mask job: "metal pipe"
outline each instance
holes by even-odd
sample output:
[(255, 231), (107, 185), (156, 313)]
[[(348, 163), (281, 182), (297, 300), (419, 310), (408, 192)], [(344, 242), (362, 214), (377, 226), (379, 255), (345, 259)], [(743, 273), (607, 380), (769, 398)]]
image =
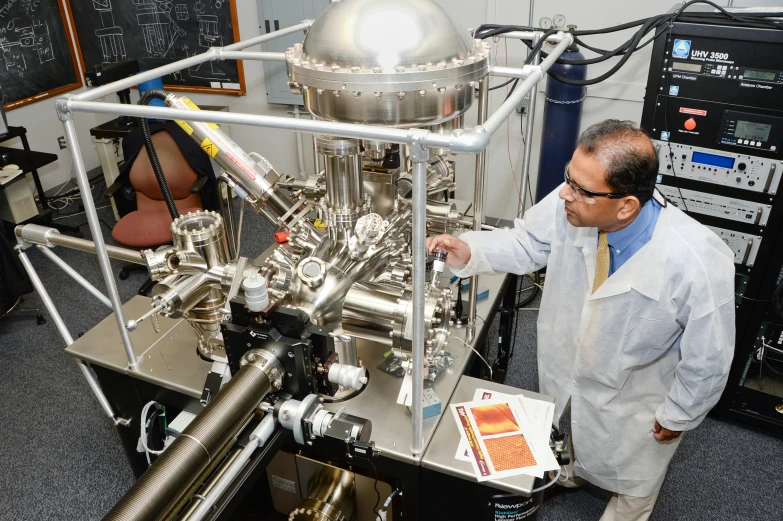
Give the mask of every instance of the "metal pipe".
[(82, 112), (175, 120), (195, 121), (199, 122), (256, 126), (278, 129), (356, 138), (388, 141), (396, 143), (407, 143), (411, 138), (410, 130), (317, 120), (297, 120), (286, 117), (203, 110), (197, 111), (164, 107), (133, 105), (87, 101), (77, 101), (72, 99), (66, 102), (69, 110)]
[(565, 50), (573, 41), (573, 36), (569, 34), (565, 34), (563, 38), (544, 61), (535, 69), (531, 73), (496, 111), (491, 115), (483, 126), (485, 132), (491, 135), (495, 133), (516, 108), (525, 96), (535, 88), (536, 84), (544, 78), (545, 72), (549, 69)]
[(107, 292), (113, 308), (115, 317), (130, 369), (135, 371), (138, 366), (138, 361), (134, 352), (129, 333), (125, 327), (125, 320), (121, 300), (119, 295), (102, 233), (101, 225), (96, 212), (95, 205), (90, 188), (90, 184), (80, 152), (80, 148), (73, 120), (62, 114), (66, 140), (71, 156), (73, 168), (81, 194), (89, 227), (92, 235), (97, 257), (106, 286)]
[(489, 75), (493, 76), (511, 78), (517, 78), (526, 79), (536, 68), (530, 65), (526, 65), (521, 68), (523, 69), (499, 66), (490, 66)]
[(108, 84), (81, 92), (81, 93), (69, 96), (69, 100), (87, 101), (94, 100), (135, 86), (147, 81), (159, 78), (205, 62), (217, 59), (219, 48), (213, 47), (203, 53), (158, 67)]
[[(304, 155), (302, 135), (300, 131), (295, 133), (296, 139), (297, 150), (298, 156), (299, 178), (304, 180), (307, 176), (304, 164)], [(293, 114), (295, 119), (300, 119), (301, 110), (300, 112), (299, 107), (296, 103), (293, 109)]]
[(252, 60), (278, 62), (285, 62), (286, 58), (285, 53), (279, 52), (262, 52), (240, 51), (228, 51), (224, 49), (218, 52), (218, 58), (222, 60)]
[[(58, 230), (51, 228), (42, 227), (37, 225), (24, 225), (15, 227), (15, 234), (24, 241), (34, 244), (41, 244), (47, 246), (60, 246), (88, 253), (96, 253), (95, 243), (88, 240), (60, 234)], [(105, 245), (105, 250), (110, 258), (142, 265), (146, 264), (139, 251), (110, 245)], [(47, 234), (45, 240), (38, 240), (41, 231)]]
[[(486, 169), (486, 149), (476, 156), (476, 163), (473, 208), (473, 230), (480, 231), (484, 215), (484, 184)], [(478, 275), (471, 276), (468, 304), (468, 321), (466, 333), (466, 338), (469, 343), (475, 337), (476, 331), (477, 298), (478, 292)], [(477, 124), (482, 125), (486, 122), (489, 108), (489, 78), (484, 78), (479, 84), (477, 119)]]
[(301, 31), (307, 31), (312, 25), (315, 20), (303, 20), (301, 23), (258, 36), (247, 40), (242, 41), (223, 47), (221, 51), (238, 51), (291, 34)]
[[(68, 330), (54, 304), (26, 254), (17, 246), (17, 251), (19, 258), (29, 277), (50, 315), (54, 321), (57, 329), (68, 347), (73, 344), (73, 339)], [(86, 363), (79, 359), (76, 359), (78, 365), (90, 388), (107, 416), (113, 421), (115, 425), (128, 425), (127, 421), (117, 417), (95, 377), (88, 367)]]
[(317, 149), (316, 135), (314, 134), (312, 135), (313, 149), (313, 156), (315, 175), (319, 177), (321, 172), (320, 161), (320, 155)]
[(42, 245), (37, 245), (37, 248), (53, 262), (56, 264), (84, 288), (110, 309), (112, 308), (110, 300), (69, 265), (61, 259), (47, 247)]
[[(314, 120), (295, 120), (291, 118), (213, 111), (193, 111), (169, 108), (83, 101), (83, 97), (73, 98), (63, 97), (58, 99), (57, 107), (60, 115), (72, 111), (151, 118), (155, 118), (256, 126), (346, 137), (384, 141), (403, 144), (411, 144), (417, 139), (417, 129), (410, 130)], [(456, 153), (478, 153), (486, 147), (493, 134), (514, 110), (524, 96), (544, 77), (544, 73), (573, 41), (572, 35), (565, 33), (560, 42), (539, 68), (532, 69), (526, 79), (489, 119), (485, 125), (470, 132), (456, 131), (449, 136), (432, 133), (423, 138), (427, 147), (434, 148), (447, 148)], [(132, 81), (139, 81), (138, 76), (134, 76)]]
[(269, 392), (280, 388), (283, 371), (273, 354), (255, 349), (244, 356), (243, 361), (247, 362), (190, 424), (158, 458), (105, 517), (103, 521), (159, 521), (169, 516), (179, 507), (203, 474), (244, 426), (260, 402)]
[[(525, 144), (523, 160), (521, 197), (518, 203), (516, 218), (524, 211), (526, 205), (531, 163), (532, 147), (533, 141), (532, 136), (534, 128), (534, 124), (537, 100), (537, 88), (533, 88), (530, 92), (527, 115), (526, 114), (525, 137)], [(533, 65), (540, 65), (540, 48), (535, 54), (533, 58)], [(538, 43), (539, 39), (537, 38), (532, 41), (534, 47)]]
[(220, 58), (221, 52), (232, 51), (237, 51), (288, 35), (299, 31), (308, 29), (313, 21), (307, 21), (296, 25), (233, 44), (222, 48), (214, 47), (203, 53), (167, 64), (112, 83), (70, 96), (72, 100), (86, 101), (93, 100), (133, 87), (143, 82), (162, 77), (202, 63)]
[(412, 176), (413, 187), (412, 200), (412, 236), (413, 268), (413, 329), (412, 350), (413, 354), (412, 367), (412, 401), (413, 435), (411, 450), (413, 454), (419, 454), (424, 450), (423, 429), (423, 377), (425, 346), (425, 325), (424, 321), (425, 303), (425, 296), (426, 249), (425, 245), (426, 231), (427, 166), (428, 153), (426, 148), (420, 150), (416, 150), (411, 154), (413, 159)]
[(207, 515), (214, 504), (223, 494), (228, 487), (235, 479), (245, 466), (256, 449), (264, 445), (272, 435), (274, 433), (275, 425), (273, 414), (268, 413), (256, 428), (251, 435), (248, 443), (226, 469), (198, 506), (191, 515), (182, 519), (182, 521), (200, 521)]
[[(522, 40), (532, 41), (536, 36), (540, 37), (543, 33), (536, 31), (512, 31), (497, 35), (498, 38)], [(562, 33), (558, 33), (547, 36), (547, 41), (554, 43), (559, 43), (563, 37)], [(531, 2), (531, 8), (535, 4)]]
[[(234, 212), (232, 190), (225, 177), (219, 175), (218, 180), (218, 198), (220, 213), (223, 219), (225, 235), (230, 239), (227, 242), (229, 249), (229, 254), (231, 259), (237, 259), (239, 255), (236, 250), (237, 238), (235, 228)], [(225, 199), (223, 198), (225, 189)]]

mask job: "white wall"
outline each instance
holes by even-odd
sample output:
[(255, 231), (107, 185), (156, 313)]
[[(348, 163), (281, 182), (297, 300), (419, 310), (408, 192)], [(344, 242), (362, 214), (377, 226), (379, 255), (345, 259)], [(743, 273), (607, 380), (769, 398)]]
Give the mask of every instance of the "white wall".
[[(530, 1), (534, 2), (534, 25), (540, 18), (564, 14), (568, 24), (576, 24), (580, 29), (601, 28), (665, 12), (673, 5), (671, 1), (627, 0), (614, 0), (610, 3), (588, 2), (571, 0), (437, 0), (468, 28), (474, 28), (483, 23), (510, 23), (527, 26)], [(601, 84), (589, 87), (583, 113), (582, 128), (609, 117), (639, 121), (648, 70), (650, 47), (634, 55), (618, 74)], [(520, 186), (523, 144), (520, 116), (514, 113), (509, 122), (510, 133), (501, 127), (490, 145), (485, 209), (488, 216), (510, 218), (516, 214), (518, 197), (511, 171), (509, 154)], [(250, 127), (234, 127), (231, 131), (232, 136), (244, 149), (264, 154), (281, 172), (296, 173), (298, 169), (294, 133)], [(248, 96), (207, 95), (193, 94), (192, 99), (198, 104), (228, 105), (231, 111), (286, 116), (289, 107), (267, 104), (262, 65), (257, 62), (246, 62), (245, 71)], [(28, 127), (32, 149), (57, 152), (56, 137), (62, 135), (61, 126), (55, 116), (53, 101), (49, 100), (8, 113), (9, 123)], [(76, 122), (87, 169), (98, 166), (97, 156), (89, 139), (88, 128), (111, 118), (77, 113)], [(473, 156), (457, 156), (458, 198), (472, 201), (473, 180), (475, 161)], [(246, 39), (259, 34), (257, 4), (250, 0), (237, 2), (241, 38)], [(71, 162), (62, 150), (58, 164), (41, 170), (45, 189), (68, 180)], [(535, 189), (543, 97), (539, 96), (532, 154), (531, 179), (533, 194)], [(508, 65), (522, 66), (527, 48), (520, 41), (508, 41)], [(587, 41), (605, 48), (613, 48), (629, 37), (629, 31), (609, 36), (593, 37)], [(306, 170), (312, 171), (311, 137), (304, 134)], [(492, 93), (490, 110), (494, 110), (505, 98), (505, 88)], [(497, 49), (497, 64), (506, 64), (505, 41), (500, 39)], [(589, 67), (588, 77), (594, 77), (607, 69), (607, 64)], [(753, 4), (781, 5), (781, 0), (760, 0)], [(475, 121), (475, 107), (465, 118), (471, 126)], [(737, 0), (734, 5), (747, 5), (745, 0)], [(540, 92), (546, 87), (543, 82), (539, 86)]]

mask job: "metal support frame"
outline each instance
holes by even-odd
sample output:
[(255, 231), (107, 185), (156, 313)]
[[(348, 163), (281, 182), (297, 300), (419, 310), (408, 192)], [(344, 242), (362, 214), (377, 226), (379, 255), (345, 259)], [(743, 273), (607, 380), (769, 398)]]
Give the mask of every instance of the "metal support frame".
[[(522, 188), (521, 197), (518, 203), (516, 216), (519, 217), (521, 213), (525, 210), (530, 177), (532, 146), (533, 141), (532, 138), (537, 99), (537, 89), (533, 88), (530, 92), (530, 97), (528, 105), (528, 110), (526, 118), (525, 133), (525, 145), (523, 161), (522, 182)], [(535, 66), (539, 66), (541, 53), (539, 49), (534, 55), (532, 63)], [(534, 47), (540, 39), (540, 35), (535, 37), (532, 42)]]
[[(486, 149), (476, 155), (476, 163), (473, 208), (474, 215), (473, 222), (473, 230), (480, 231), (484, 216), (484, 183), (486, 171)], [(474, 339), (476, 331), (476, 322), (478, 286), (478, 275), (473, 275), (470, 280), (468, 307), (468, 321), (466, 335), (467, 342)], [(477, 125), (483, 125), (487, 121), (489, 106), (489, 77), (479, 81)]]
[[(95, 241), (95, 248), (131, 370), (137, 370), (139, 362), (135, 357), (124, 319), (119, 296), (109, 262), (109, 253), (103, 240), (72, 118), (72, 112), (82, 112), (172, 120), (179, 119), (194, 121), (256, 126), (284, 130), (390, 142), (410, 147), (413, 161), (413, 258), (414, 262), (413, 405), (413, 441), (411, 449), (415, 454), (422, 451), (422, 412), (424, 345), (424, 241), (426, 226), (426, 161), (428, 148), (448, 149), (455, 153), (483, 154), (493, 135), (513, 112), (524, 97), (532, 91), (558, 57), (573, 41), (573, 35), (561, 32), (556, 35), (560, 42), (540, 65), (515, 70), (508, 68), (497, 70), (497, 75), (525, 78), (512, 95), (482, 124), (469, 131), (459, 129), (446, 136), (419, 129), (405, 129), (230, 112), (194, 111), (164, 107), (129, 105), (93, 101), (145, 81), (167, 75), (204, 62), (223, 59), (264, 60), (280, 60), (279, 53), (238, 52), (251, 47), (293, 33), (308, 30), (313, 21), (305, 21), (296, 25), (221, 48), (212, 48), (201, 54), (162, 66), (131, 77), (74, 95), (67, 95), (56, 99), (56, 109), (65, 129), (66, 142), (70, 151), (89, 226)], [(474, 281), (470, 304), (475, 322), (476, 286)], [(483, 193), (484, 168), (477, 168), (478, 186)], [(478, 217), (473, 225), (480, 230), (482, 209), (480, 202), (475, 209)], [(486, 78), (481, 82), (488, 91)]]
[(413, 355), (412, 376), (412, 397), (413, 439), (411, 448), (412, 454), (419, 454), (424, 450), (423, 435), (423, 363), (425, 352), (424, 316), (426, 293), (425, 281), (426, 263), (426, 216), (428, 149), (425, 142), (426, 131), (418, 131), (417, 138), (410, 146), (410, 153), (413, 165), (412, 170), (412, 242), (413, 264), (413, 328), (412, 351)]
[[(68, 347), (73, 343), (73, 339), (64, 322), (61, 317), (32, 264), (20, 245), (15, 247), (19, 258), (32, 283), (42, 300), (47, 310), (53, 319), (60, 334)], [(115, 425), (121, 425), (125, 426), (129, 425), (129, 421), (116, 415), (113, 409), (92, 372), (84, 361), (77, 359), (78, 366), (94, 395), (105, 412)], [(63, 262), (57, 256), (52, 253), (58, 261)], [(92, 287), (87, 281), (83, 281), (91, 287)]]

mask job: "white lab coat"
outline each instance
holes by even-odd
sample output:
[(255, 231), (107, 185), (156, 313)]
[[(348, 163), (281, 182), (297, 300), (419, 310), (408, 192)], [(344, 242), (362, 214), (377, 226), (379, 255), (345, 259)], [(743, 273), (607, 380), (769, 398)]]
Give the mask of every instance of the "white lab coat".
[(557, 189), (516, 221), (514, 230), (464, 233), (461, 237), (471, 246), (472, 258), (464, 268), (451, 271), (460, 276), (505, 273), (524, 274), (548, 266), (538, 321), (538, 366), (541, 392), (556, 399), (556, 418), (560, 417), (570, 396), (572, 403), (572, 433), (576, 457), (576, 475), (613, 492), (644, 498), (659, 488), (680, 439), (660, 443), (653, 436), (654, 420), (670, 430), (685, 431), (695, 428), (719, 399), (724, 388), (733, 355), (735, 334), (733, 253), (718, 236), (671, 205), (661, 209), (652, 238), (593, 294), (598, 229), (570, 226)]

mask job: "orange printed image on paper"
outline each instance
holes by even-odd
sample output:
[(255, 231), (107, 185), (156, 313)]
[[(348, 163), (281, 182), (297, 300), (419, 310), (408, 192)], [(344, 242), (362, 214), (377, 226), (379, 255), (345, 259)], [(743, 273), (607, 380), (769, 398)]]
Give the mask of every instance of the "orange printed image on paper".
[(537, 462), (530, 448), (523, 435), (512, 435), (504, 437), (485, 439), (484, 442), (491, 459), (496, 472), (535, 466)]
[(506, 403), (481, 406), (470, 408), (476, 423), (477, 427), (481, 435), (484, 436), (516, 432), (520, 430), (511, 409)]

